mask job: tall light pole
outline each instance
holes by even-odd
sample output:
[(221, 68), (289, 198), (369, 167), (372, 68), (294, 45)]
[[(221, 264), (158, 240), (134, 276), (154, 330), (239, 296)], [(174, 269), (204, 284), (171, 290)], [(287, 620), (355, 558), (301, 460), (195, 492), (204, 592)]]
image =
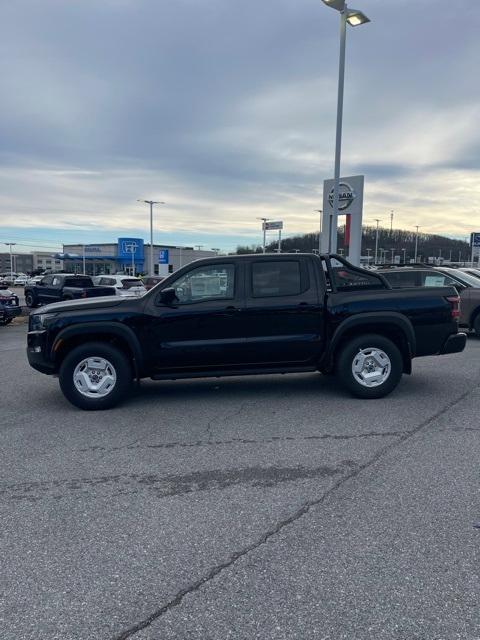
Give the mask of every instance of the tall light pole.
[(322, 216), (323, 210), (319, 209), (318, 210), (314, 210), (314, 211), (319, 213), (319, 233), (318, 250), (319, 256), (321, 253), (321, 244), (322, 224)]
[(264, 217), (260, 217), (256, 219), (263, 221), (262, 222), (263, 236), (263, 251), (264, 255), (266, 251), (266, 223), (270, 220), (272, 219)]
[(417, 262), (418, 244), (418, 243), (419, 225), (415, 225), (416, 229), (415, 248), (415, 255), (414, 260), (415, 264)]
[(13, 242), (6, 242), (8, 243), (3, 243), (7, 246), (9, 246), (10, 260), (10, 278), (13, 279), (13, 261), (12, 246), (14, 246), (17, 244)]
[(375, 257), (374, 264), (377, 264), (378, 258), (378, 251), (379, 231), (379, 222), (382, 220), (380, 219), (375, 219), (376, 223), (376, 231), (375, 250)]
[(392, 255), (391, 260), (391, 264), (395, 263), (394, 262), (394, 258), (395, 248), (391, 248)]
[(390, 232), (390, 236), (392, 236), (393, 232), (393, 224), (394, 212), (395, 211), (391, 210), (390, 217), (391, 227)]
[(150, 246), (149, 275), (154, 277), (154, 273), (153, 246), (153, 205), (157, 204), (164, 205), (167, 204), (162, 201), (144, 200), (137, 200), (138, 202), (142, 202), (150, 205)]
[(340, 178), (341, 147), (343, 112), (344, 82), (345, 68), (346, 30), (347, 21), (352, 26), (357, 26), (370, 22), (369, 18), (360, 11), (348, 8), (345, 0), (322, 0), (326, 5), (340, 12), (340, 38), (339, 69), (337, 107), (336, 141), (335, 152), (334, 183), (333, 212), (330, 225), (329, 234), (329, 252), (336, 249), (336, 237), (338, 222), (339, 188)]

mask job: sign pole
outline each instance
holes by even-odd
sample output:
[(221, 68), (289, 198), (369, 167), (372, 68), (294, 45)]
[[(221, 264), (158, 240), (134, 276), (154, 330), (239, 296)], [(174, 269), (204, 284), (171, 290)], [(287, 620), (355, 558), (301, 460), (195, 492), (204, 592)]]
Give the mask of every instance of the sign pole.
[(281, 253), (281, 229), (279, 229), (278, 244), (278, 253)]

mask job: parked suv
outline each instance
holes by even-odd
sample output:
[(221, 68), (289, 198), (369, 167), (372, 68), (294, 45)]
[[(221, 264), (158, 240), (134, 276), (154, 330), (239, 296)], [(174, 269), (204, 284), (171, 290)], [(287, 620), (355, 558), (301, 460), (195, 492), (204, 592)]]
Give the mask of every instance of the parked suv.
[(145, 286), (141, 279), (132, 276), (124, 275), (109, 275), (107, 276), (99, 276), (94, 279), (95, 286), (111, 286), (115, 288), (115, 294), (119, 296), (138, 296), (144, 294), (146, 290)]
[(454, 286), (458, 292), (461, 300), (459, 326), (474, 330), (477, 336), (480, 336), (480, 279), (466, 272), (446, 267), (430, 268), (411, 268), (407, 266), (395, 269), (379, 270), (393, 288), (428, 287), (435, 287)]
[(458, 332), (458, 295), (453, 287), (394, 291), (380, 274), (354, 267), (338, 256), (316, 256), (312, 254), (266, 254), (262, 255), (218, 257), (196, 261), (177, 271), (143, 296), (126, 298), (114, 297), (53, 304), (30, 314), (27, 352), (30, 365), (42, 373), (58, 375), (62, 392), (71, 403), (83, 409), (107, 409), (125, 398), (133, 380), (149, 377), (155, 380), (257, 374), (313, 372), (334, 373), (350, 392), (361, 398), (377, 398), (385, 396), (395, 388), (404, 373), (410, 374), (413, 357), (459, 352), (465, 348), (466, 335)]

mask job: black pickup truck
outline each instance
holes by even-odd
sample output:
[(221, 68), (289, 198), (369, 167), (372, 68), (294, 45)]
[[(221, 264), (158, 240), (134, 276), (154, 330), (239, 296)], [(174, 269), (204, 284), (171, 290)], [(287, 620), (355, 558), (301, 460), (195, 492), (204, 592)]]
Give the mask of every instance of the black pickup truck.
[(34, 285), (26, 285), (24, 291), (26, 305), (31, 308), (38, 306), (40, 304), (47, 304), (65, 300), (70, 300), (115, 295), (115, 289), (112, 287), (95, 287), (90, 276), (65, 274), (51, 274), (44, 277), (41, 281)]
[(303, 254), (259, 255), (216, 257), (193, 262), (170, 276), (140, 298), (116, 298), (53, 304), (30, 314), (27, 351), (30, 365), (42, 373), (58, 375), (62, 391), (73, 404), (84, 409), (103, 409), (112, 407), (125, 397), (134, 380), (150, 377), (154, 380), (250, 374), (311, 372), (334, 373), (353, 394), (362, 398), (379, 398), (393, 391), (404, 373), (410, 374), (413, 357), (459, 352), (465, 348), (466, 335), (458, 332), (459, 296), (453, 287), (394, 291), (380, 274), (354, 267), (338, 256)]

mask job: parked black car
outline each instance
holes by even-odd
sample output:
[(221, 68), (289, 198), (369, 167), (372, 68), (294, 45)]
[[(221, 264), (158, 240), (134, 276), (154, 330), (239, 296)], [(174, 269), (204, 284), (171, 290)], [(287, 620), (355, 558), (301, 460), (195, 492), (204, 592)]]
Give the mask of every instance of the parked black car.
[(7, 325), (12, 321), (14, 317), (21, 315), (21, 308), (19, 305), (19, 299), (13, 292), (8, 289), (0, 289), (0, 325)]
[(115, 295), (115, 289), (112, 287), (95, 287), (92, 280), (89, 276), (64, 274), (51, 274), (45, 276), (41, 281), (36, 284), (25, 286), (25, 302), (28, 307), (32, 308), (42, 304), (47, 304), (57, 302), (63, 300), (68, 300)]
[(30, 314), (27, 352), (30, 365), (42, 373), (58, 375), (63, 393), (75, 405), (84, 409), (102, 409), (112, 407), (125, 397), (133, 380), (150, 377), (156, 380), (228, 375), (311, 372), (336, 373), (341, 381), (353, 394), (362, 398), (383, 397), (395, 388), (403, 373), (411, 374), (411, 362), (414, 357), (463, 351), (467, 337), (457, 329), (459, 297), (453, 287), (405, 292), (393, 289), (380, 274), (354, 267), (338, 256), (317, 256), (310, 254), (268, 254), (210, 258), (185, 266), (140, 298), (119, 298), (66, 302), (51, 305)]

